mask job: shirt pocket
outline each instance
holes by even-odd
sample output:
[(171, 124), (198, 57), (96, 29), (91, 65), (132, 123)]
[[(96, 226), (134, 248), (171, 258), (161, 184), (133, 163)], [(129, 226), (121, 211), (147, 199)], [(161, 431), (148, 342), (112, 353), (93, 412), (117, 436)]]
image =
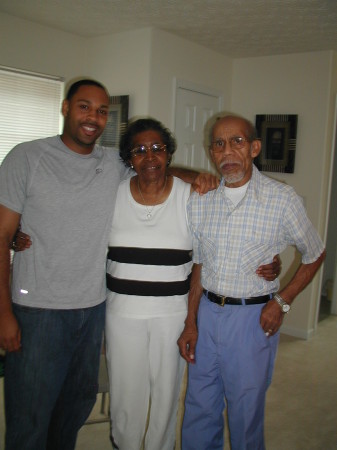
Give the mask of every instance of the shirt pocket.
[(216, 245), (214, 241), (204, 236), (201, 242), (202, 258), (203, 258), (202, 263), (209, 269), (214, 272), (216, 272), (216, 267), (215, 269), (216, 261)]
[(274, 256), (279, 252), (277, 248), (278, 246), (277, 241), (270, 236), (260, 234), (256, 233), (255, 235), (247, 236), (246, 235), (242, 242), (241, 263), (241, 269), (244, 274), (248, 276), (256, 276), (255, 272), (259, 266), (263, 264), (267, 264), (271, 263)]

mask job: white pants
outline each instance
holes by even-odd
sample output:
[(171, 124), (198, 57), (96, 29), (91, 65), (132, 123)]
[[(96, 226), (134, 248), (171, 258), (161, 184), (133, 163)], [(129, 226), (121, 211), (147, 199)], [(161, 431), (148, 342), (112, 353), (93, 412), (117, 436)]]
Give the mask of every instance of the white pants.
[(106, 344), (107, 360), (110, 384), (110, 408), (113, 438), (120, 450), (139, 450), (144, 437), (150, 401), (151, 403), (148, 428), (145, 439), (145, 450), (174, 450), (178, 403), (185, 362), (180, 356), (177, 344), (177, 340), (184, 326), (185, 312), (165, 317), (142, 319), (131, 319), (112, 314), (107, 309), (106, 326)]

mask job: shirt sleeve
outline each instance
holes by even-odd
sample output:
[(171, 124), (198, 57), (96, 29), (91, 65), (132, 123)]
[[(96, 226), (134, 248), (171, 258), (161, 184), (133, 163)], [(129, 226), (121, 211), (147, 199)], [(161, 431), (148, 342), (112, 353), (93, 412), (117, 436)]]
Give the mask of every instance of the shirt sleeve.
[(193, 255), (192, 259), (194, 264), (202, 264), (202, 252), (201, 250), (198, 229), (198, 218), (200, 215), (200, 209), (198, 206), (198, 194), (194, 192), (190, 196), (187, 205), (187, 214), (188, 222), (192, 238), (192, 243)]
[(25, 150), (21, 143), (8, 153), (5, 159), (4, 159), (0, 168), (0, 203), (6, 207), (18, 213), (22, 213), (26, 197), (27, 183), (28, 185), (29, 168)]
[(106, 148), (113, 157), (115, 159), (115, 163), (117, 166), (119, 173), (121, 182), (122, 181), (128, 179), (135, 175), (135, 171), (128, 166), (126, 166), (124, 162), (119, 155), (119, 152), (117, 148), (111, 147), (106, 147)]
[(324, 245), (318, 233), (309, 219), (306, 212), (302, 199), (292, 189), (286, 212), (284, 219), (284, 223), (286, 240), (289, 245), (295, 245), (302, 256), (302, 264), (310, 264), (317, 260), (324, 250)]

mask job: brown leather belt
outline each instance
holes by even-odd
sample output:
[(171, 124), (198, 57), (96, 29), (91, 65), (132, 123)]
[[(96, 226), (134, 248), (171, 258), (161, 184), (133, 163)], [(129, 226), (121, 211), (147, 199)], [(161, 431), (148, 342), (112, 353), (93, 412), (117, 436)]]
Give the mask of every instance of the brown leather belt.
[(272, 294), (265, 295), (256, 297), (244, 298), (237, 298), (222, 296), (216, 294), (212, 292), (208, 291), (204, 289), (203, 292), (206, 297), (212, 302), (217, 304), (221, 306), (228, 305), (250, 305), (267, 303), (272, 297)]

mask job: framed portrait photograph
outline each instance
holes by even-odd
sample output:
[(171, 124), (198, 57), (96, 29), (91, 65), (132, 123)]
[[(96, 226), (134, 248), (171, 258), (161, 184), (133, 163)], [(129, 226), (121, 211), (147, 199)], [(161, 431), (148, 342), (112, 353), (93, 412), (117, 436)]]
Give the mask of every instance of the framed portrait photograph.
[(261, 152), (254, 162), (260, 171), (293, 173), (295, 164), (296, 139), (297, 129), (297, 115), (286, 114), (288, 115), (256, 115), (256, 127), (259, 139), (261, 139), (262, 145)]
[(122, 132), (126, 129), (128, 121), (129, 109), (129, 95), (122, 95), (120, 96), (112, 96), (110, 97), (107, 123), (104, 131), (97, 142), (99, 145), (118, 148), (120, 136)]

